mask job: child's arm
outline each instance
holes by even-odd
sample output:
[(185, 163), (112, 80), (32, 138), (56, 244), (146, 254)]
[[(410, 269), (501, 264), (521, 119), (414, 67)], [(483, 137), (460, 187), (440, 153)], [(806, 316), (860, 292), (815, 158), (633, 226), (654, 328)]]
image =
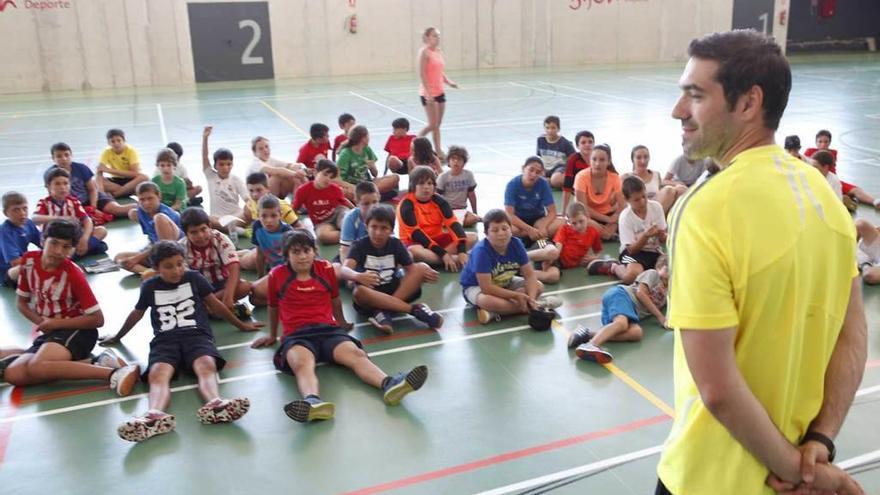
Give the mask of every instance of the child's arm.
[(530, 263), (526, 263), (520, 267), (520, 272), (525, 280), (526, 293), (528, 297), (529, 307), (533, 309), (537, 306), (536, 300), (539, 295), (540, 288), (540, 284), (537, 278), (533, 265)]
[(89, 203), (92, 207), (97, 209), (98, 203), (98, 188), (95, 180), (93, 176), (85, 184), (89, 200)]
[(659, 310), (650, 297), (650, 292), (647, 284), (643, 283), (640, 283), (637, 290), (636, 296), (640, 303), (646, 307), (651, 314), (655, 316), (662, 327), (667, 328), (666, 316)]
[(106, 335), (101, 338), (99, 344), (102, 346), (110, 346), (119, 344), (124, 336), (140, 321), (145, 313), (145, 310), (137, 309), (133, 309), (128, 316), (119, 331), (113, 336)]
[(26, 319), (35, 324), (38, 325), (42, 323), (44, 319), (41, 315), (37, 314), (29, 305), (29, 298), (19, 295), (17, 298), (17, 308), (19, 311)]
[(505, 205), (505, 209), (510, 219), (512, 224), (518, 228), (527, 235), (534, 240), (539, 239), (542, 235), (540, 231), (534, 227), (530, 226), (516, 215), (514, 206), (510, 205)]
[(438, 156), (435, 154), (433, 158), (432, 165), (432, 167), (436, 174), (439, 175), (443, 173), (442, 166), (442, 164)]
[(182, 203), (180, 199), (176, 199), (175, 202), (169, 207), (175, 211), (180, 212), (182, 205)]
[(209, 156), (208, 140), (213, 128), (212, 126), (206, 126), (203, 131), (202, 142), (202, 153), (203, 171), (211, 170), (211, 164)]
[(261, 322), (243, 322), (236, 317), (231, 311), (231, 310), (212, 294), (208, 294), (204, 299), (206, 305), (214, 314), (218, 314), (240, 330), (245, 332), (256, 331), (266, 325)]
[(251, 348), (259, 348), (274, 345), (277, 341), (277, 331), (279, 320), (277, 306), (268, 306), (269, 330), (269, 335), (264, 336), (257, 339), (251, 344)]
[(651, 238), (659, 234), (659, 230), (656, 225), (652, 225), (647, 229), (638, 237), (634, 243), (628, 244), (626, 246), (627, 251), (631, 254), (636, 254), (640, 252)]
[(362, 272), (356, 272), (357, 261), (352, 258), (345, 258), (341, 268), (340, 274), (343, 280), (355, 282), (369, 288), (373, 288), (380, 284), (381, 279), (376, 272), (369, 270)]
[(468, 192), (468, 199), (470, 203), (472, 210), (473, 214), (478, 214), (477, 205), (477, 197), (474, 190), (473, 189)]
[(256, 267), (257, 275), (258, 279), (263, 277), (266, 273), (266, 266), (265, 257), (263, 253), (263, 249), (259, 246), (255, 249), (257, 250), (256, 255)]
[(104, 325), (104, 319), (102, 311), (100, 309), (90, 314), (86, 314), (75, 317), (65, 318), (45, 318), (38, 324), (37, 329), (45, 333), (56, 330), (71, 329), (69, 330), (98, 328)]
[(236, 262), (227, 264), (228, 276), (226, 280), (226, 286), (225, 288), (223, 302), (227, 307), (232, 308), (235, 303), (235, 294), (237, 291), (238, 285), (240, 281), (240, 263)]
[(150, 255), (150, 249), (145, 249), (139, 253), (124, 259), (120, 263), (122, 267), (128, 270), (133, 269), (135, 265), (143, 264), (148, 259)]
[(341, 299), (337, 296), (331, 300), (333, 310), (333, 314), (340, 328), (350, 331), (353, 329), (354, 325), (346, 321), (343, 311)]
[(571, 194), (568, 189), (563, 188), (563, 196), (562, 213), (566, 212), (571, 199)]
[(526, 307), (528, 297), (525, 293), (503, 288), (493, 283), (490, 273), (477, 273), (476, 276), (481, 292), (484, 294), (508, 300), (516, 300), (522, 307)]
[(242, 213), (241, 218), (245, 225), (248, 226), (252, 224), (254, 220), (252, 216), (251, 210), (246, 204), (244, 208)]

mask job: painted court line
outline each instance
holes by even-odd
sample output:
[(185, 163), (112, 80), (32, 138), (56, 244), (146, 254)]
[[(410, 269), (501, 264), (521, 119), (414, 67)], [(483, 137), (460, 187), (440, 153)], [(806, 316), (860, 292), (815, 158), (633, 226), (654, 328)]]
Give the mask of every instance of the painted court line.
[(277, 116), (283, 121), (296, 130), (305, 137), (310, 138), (310, 135), (300, 127), (264, 100), (260, 100), (259, 103)]
[(375, 100), (362, 95), (353, 91), (349, 91), (349, 94), (386, 109), (390, 111), (401, 115), (411, 120), (419, 123), (425, 126), (426, 122), (425, 121), (416, 117), (391, 107)]
[(539, 84), (541, 84), (586, 94), (633, 103), (646, 106), (660, 107), (662, 105), (648, 101), (629, 98), (596, 91), (588, 90), (560, 84), (543, 81), (539, 81)]
[(357, 490), (346, 492), (341, 495), (370, 495), (398, 489), (480, 469), (571, 446), (598, 439), (612, 436), (649, 426), (667, 422), (669, 418), (661, 415), (605, 429), (531, 447), (509, 452), (478, 460), (425, 473)]
[[(30, 419), (55, 415), (130, 401), (148, 397), (147, 392), (134, 395), (109, 399), (49, 410), (9, 417), (0, 418), (0, 425)], [(455, 343), (520, 331), (530, 327), (525, 325), (515, 327), (432, 342), (407, 346), (369, 353), (369, 357), (374, 357)], [(259, 377), (280, 374), (278, 370), (273, 369), (265, 371), (220, 379), (218, 383), (223, 384)], [(564, 321), (593, 317), (600, 315), (599, 312), (569, 317), (559, 320)], [(198, 388), (198, 384), (191, 384), (177, 387), (171, 389), (172, 393)]]
[(603, 366), (607, 369), (614, 375), (625, 383), (636, 392), (670, 417), (674, 417), (674, 409), (668, 404), (638, 382), (621, 369), (612, 363), (608, 363)]
[(156, 107), (161, 134), (161, 139), (163, 144), (169, 142), (168, 139), (167, 134), (162, 107), (160, 103), (156, 103)]

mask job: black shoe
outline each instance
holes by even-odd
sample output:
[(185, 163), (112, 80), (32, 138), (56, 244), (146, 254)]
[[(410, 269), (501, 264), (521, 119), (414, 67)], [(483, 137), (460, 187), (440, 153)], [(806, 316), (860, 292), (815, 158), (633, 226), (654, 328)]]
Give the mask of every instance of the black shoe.
[(568, 340), (567, 345), (569, 349), (578, 347), (580, 345), (589, 342), (593, 338), (594, 334), (588, 328), (581, 325), (578, 325), (575, 330), (575, 331), (570, 334)]

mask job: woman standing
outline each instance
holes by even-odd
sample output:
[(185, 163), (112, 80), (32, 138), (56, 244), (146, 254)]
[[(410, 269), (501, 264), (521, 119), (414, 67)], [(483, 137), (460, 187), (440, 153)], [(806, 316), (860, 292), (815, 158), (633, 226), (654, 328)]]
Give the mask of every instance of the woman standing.
[(444, 91), (444, 83), (453, 88), (459, 88), (455, 82), (447, 78), (444, 72), (445, 63), (442, 52), (439, 48), (440, 34), (436, 28), (428, 27), (423, 34), (423, 45), (419, 52), (419, 64), (420, 84), (419, 91), (422, 104), (425, 109), (427, 124), (418, 134), (419, 138), (431, 132), (434, 147), (441, 159), (445, 157), (441, 145), (440, 127), (445, 110), (446, 97)]

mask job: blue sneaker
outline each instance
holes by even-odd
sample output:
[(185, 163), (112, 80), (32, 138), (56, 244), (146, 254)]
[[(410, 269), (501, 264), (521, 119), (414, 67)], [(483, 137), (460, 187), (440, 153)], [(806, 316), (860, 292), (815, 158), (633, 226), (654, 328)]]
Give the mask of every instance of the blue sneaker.
[(569, 349), (575, 348), (581, 345), (587, 343), (593, 338), (594, 334), (586, 327), (582, 325), (578, 325), (575, 330), (575, 331), (570, 334), (568, 340), (567, 345)]
[(388, 377), (383, 384), (383, 400), (388, 405), (398, 405), (406, 395), (421, 388), (425, 382), (428, 376), (428, 367), (421, 365), (414, 368), (404, 376), (403, 373), (399, 373), (392, 377)]
[(309, 395), (303, 399), (291, 402), (284, 406), (284, 410), (287, 416), (297, 422), (308, 422), (316, 420), (327, 420), (333, 418), (335, 414), (335, 403), (322, 401), (319, 396)]
[(411, 313), (413, 317), (422, 322), (431, 328), (436, 329), (440, 328), (443, 324), (444, 320), (442, 315), (433, 311), (425, 304), (413, 304)]
[(378, 330), (386, 334), (393, 334), (392, 318), (388, 312), (379, 310), (374, 312), (374, 314), (368, 318), (368, 321)]

